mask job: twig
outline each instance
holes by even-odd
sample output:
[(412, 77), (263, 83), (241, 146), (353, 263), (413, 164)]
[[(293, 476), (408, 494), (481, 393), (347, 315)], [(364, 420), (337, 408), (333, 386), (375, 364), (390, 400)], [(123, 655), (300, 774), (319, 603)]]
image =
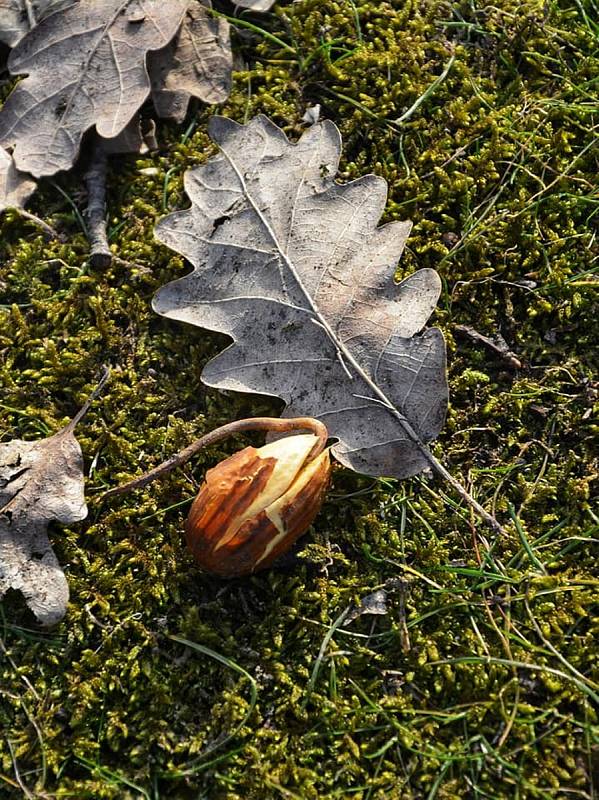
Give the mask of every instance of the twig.
[(20, 216), (30, 221), (42, 229), (50, 239), (54, 239), (63, 240), (63, 236), (56, 231), (53, 227), (37, 216), (21, 208), (14, 208)]
[(213, 430), (156, 467), (141, 476), (104, 493), (103, 498), (126, 493), (134, 489), (141, 488), (177, 467), (185, 463), (201, 450), (238, 432), (260, 430), (278, 433), (286, 433), (299, 430), (309, 430), (319, 438), (308, 456), (309, 461), (318, 456), (325, 447), (328, 436), (328, 432), (324, 424), (310, 417), (304, 417), (287, 419), (264, 417), (258, 417), (235, 421)]
[(422, 454), (426, 455), (430, 466), (435, 471), (449, 483), (466, 504), (473, 508), (484, 522), (490, 528), (496, 533), (502, 535), (506, 533), (504, 529), (496, 519), (483, 508), (457, 479), (453, 477), (445, 467), (428, 450)]
[(103, 373), (98, 383), (87, 399), (82, 407), (63, 430), (63, 432), (72, 432), (76, 426), (87, 413), (91, 405), (100, 394), (107, 382), (110, 376), (110, 369), (105, 365), (103, 365)]
[[(476, 511), (485, 524), (498, 534), (505, 534), (505, 531), (497, 520), (483, 508), (459, 481), (455, 478), (451, 474), (420, 439), (417, 433), (405, 416), (391, 404), (375, 384), (371, 383), (371, 386), (382, 399), (355, 394), (354, 397), (365, 399), (379, 404), (388, 410), (399, 422), (409, 438), (416, 446), (428, 464), (430, 468), (450, 484), (466, 504)], [(352, 366), (361, 372), (359, 367), (354, 360)]]
[(15, 777), (23, 793), (24, 797), (28, 800), (34, 800), (34, 796), (23, 782), (19, 769), (16, 754), (11, 740), (7, 737), (6, 739), (11, 757)]
[(494, 340), (480, 333), (470, 326), (464, 325), (454, 325), (456, 331), (464, 335), (474, 341), (482, 344), (493, 351), (501, 358), (513, 369), (522, 369), (522, 363), (518, 357), (512, 352), (503, 338), (498, 334)]
[(99, 136), (95, 134), (90, 165), (85, 177), (88, 193), (88, 202), (86, 214), (88, 238), (90, 243), (90, 264), (94, 267), (106, 268), (111, 264), (112, 254), (109, 247), (106, 230), (106, 189), (107, 155), (104, 149)]

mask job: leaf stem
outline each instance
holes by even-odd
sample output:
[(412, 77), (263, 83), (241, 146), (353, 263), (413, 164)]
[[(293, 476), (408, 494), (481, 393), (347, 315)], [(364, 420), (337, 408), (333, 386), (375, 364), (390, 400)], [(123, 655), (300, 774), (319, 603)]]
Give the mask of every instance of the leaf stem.
[(328, 437), (328, 432), (326, 426), (316, 419), (309, 417), (301, 417), (288, 419), (265, 417), (258, 417), (234, 421), (218, 428), (201, 437), (185, 448), (156, 467), (140, 476), (126, 483), (105, 492), (103, 498), (119, 495), (144, 486), (187, 462), (201, 450), (240, 432), (259, 430), (280, 433), (302, 430), (308, 430), (318, 437), (317, 441), (308, 456), (308, 460), (314, 459), (324, 450)]
[(450, 472), (435, 457), (426, 446), (421, 444), (419, 449), (428, 462), (431, 468), (452, 486), (461, 499), (475, 511), (488, 527), (498, 534), (506, 535), (506, 531), (496, 519), (484, 509), (458, 480), (452, 476)]

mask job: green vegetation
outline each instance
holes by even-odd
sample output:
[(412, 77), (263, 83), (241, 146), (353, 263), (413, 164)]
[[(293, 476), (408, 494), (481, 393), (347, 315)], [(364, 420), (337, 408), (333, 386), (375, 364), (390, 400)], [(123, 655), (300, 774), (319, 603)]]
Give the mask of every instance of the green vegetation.
[[(2, 438), (38, 438), (55, 431), (77, 410), (106, 362), (113, 366), (112, 381), (78, 430), (86, 461), (89, 519), (66, 530), (53, 530), (52, 541), (72, 587), (68, 617), (54, 631), (40, 631), (13, 594), (0, 607), (0, 798), (275, 800), (353, 798), (360, 800), (546, 800), (593, 797), (599, 683), (594, 537), (598, 523), (592, 509), (593, 370), (599, 222), (597, 119), (599, 9), (594, 0), (465, 1), (303, 0), (279, 5), (236, 30), (235, 45), (248, 69), (236, 73), (231, 100), (220, 109), (199, 107), (184, 127), (159, 125), (160, 153), (120, 162), (110, 175), (111, 241), (119, 258), (108, 271), (90, 270), (81, 222), (81, 172), (44, 182), (29, 208), (64, 234), (66, 242), (48, 241), (33, 224), (10, 212), (0, 220), (0, 407)], [(408, 481), (371, 480), (338, 468), (329, 498), (312, 532), (282, 568), (244, 580), (223, 581), (198, 573), (181, 543), (182, 519), (205, 468), (252, 437), (215, 448), (160, 484), (109, 503), (98, 498), (104, 489), (158, 462), (202, 433), (237, 417), (278, 412), (274, 401), (217, 393), (200, 385), (200, 370), (225, 339), (153, 315), (149, 301), (157, 287), (187, 270), (182, 260), (153, 241), (152, 228), (161, 214), (185, 205), (181, 176), (214, 152), (206, 133), (207, 118), (217, 111), (241, 121), (264, 112), (295, 138), (305, 109), (318, 101), (344, 137), (343, 181), (374, 171), (390, 183), (384, 221), (410, 218), (415, 226), (397, 276), (425, 266), (438, 269), (446, 287), (435, 318), (448, 342), (451, 406), (446, 426), (433, 450), (507, 526), (508, 536), (496, 540), (439, 480), (425, 474)], [(346, 609), (379, 587), (387, 588), (388, 614), (346, 620)], [(459, 324), (505, 340), (522, 364), (521, 370), (456, 329)]]

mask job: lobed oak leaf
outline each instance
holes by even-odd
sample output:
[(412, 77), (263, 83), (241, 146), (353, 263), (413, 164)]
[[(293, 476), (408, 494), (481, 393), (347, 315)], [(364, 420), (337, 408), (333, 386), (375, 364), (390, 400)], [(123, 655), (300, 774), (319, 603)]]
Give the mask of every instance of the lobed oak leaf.
[(12, 47), (38, 22), (45, 17), (77, 1), (73, 0), (0, 0), (0, 41)]
[(23, 38), (11, 52), (8, 65), (12, 75), (28, 75), (15, 88), (0, 111), (0, 145), (12, 150), (17, 168), (39, 177), (71, 167), (78, 154), (83, 134), (95, 125), (98, 135), (107, 138), (115, 137), (125, 128), (149, 95), (151, 87), (146, 62), (147, 53), (165, 47), (177, 33), (188, 5), (188, 0), (171, 0), (167, 4), (160, 0), (79, 0), (79, 2), (46, 17)]
[(87, 511), (84, 495), (83, 460), (81, 448), (74, 435), (75, 428), (105, 384), (109, 374), (106, 370), (102, 379), (83, 407), (67, 426), (51, 437), (38, 441), (13, 440), (0, 445), (0, 599), (9, 588), (22, 592), (29, 607), (43, 625), (53, 625), (65, 615), (69, 595), (67, 580), (48, 540), (47, 528), (51, 522), (68, 524), (86, 519)]
[(332, 122), (316, 123), (294, 144), (263, 115), (243, 126), (222, 117), (211, 118), (210, 133), (222, 152), (185, 176), (185, 186), (192, 208), (166, 216), (156, 227), (157, 238), (195, 265), (192, 273), (159, 289), (152, 306), (159, 314), (230, 335), (234, 343), (203, 368), (202, 381), (220, 389), (270, 394), (285, 400), (285, 417), (312, 416), (324, 422), (337, 441), (332, 451), (341, 463), (366, 475), (407, 477), (436, 462), (426, 446), (442, 429), (447, 403), (444, 338), (438, 329), (423, 329), (436, 304), (442, 284), (433, 269), (421, 269), (397, 285), (393, 279), (396, 265), (410, 230), (410, 222), (394, 222), (377, 228), (386, 200), (387, 188), (385, 180), (370, 174), (343, 186), (335, 181), (341, 147), (340, 133)]
[(181, 123), (186, 115), (190, 98), (195, 97), (210, 104), (223, 102), (229, 95), (231, 84), (232, 58), (229, 23), (225, 19), (210, 16), (208, 9), (213, 8), (210, 0), (199, 2), (191, 1), (178, 34), (167, 47), (149, 55), (148, 66), (152, 83), (152, 99), (158, 116)]
[(156, 127), (154, 121), (150, 119), (142, 119), (138, 113), (116, 137), (108, 138), (99, 137), (103, 151), (108, 155), (135, 154), (143, 155), (157, 148), (156, 135)]

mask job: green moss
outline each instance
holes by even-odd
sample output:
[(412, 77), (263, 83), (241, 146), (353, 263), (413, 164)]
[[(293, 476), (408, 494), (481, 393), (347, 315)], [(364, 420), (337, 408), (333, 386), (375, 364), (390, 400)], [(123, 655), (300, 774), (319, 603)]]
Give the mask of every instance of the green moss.
[[(8, 596), (2, 608), (0, 797), (21, 797), (17, 774), (35, 797), (115, 798), (356, 798), (374, 800), (591, 797), (592, 744), (597, 734), (596, 582), (592, 568), (593, 434), (594, 264), (597, 258), (596, 121), (597, 33), (590, 2), (467, 3), (300, 0), (250, 18), (289, 46), (240, 28), (235, 42), (249, 68), (236, 74), (231, 100), (220, 109), (200, 108), (190, 120), (193, 129), (159, 126), (160, 153), (122, 161), (110, 176), (110, 239), (120, 259), (104, 272), (88, 267), (86, 240), (72, 205), (82, 207), (80, 174), (67, 175), (41, 186), (30, 208), (64, 233), (67, 243), (47, 242), (33, 225), (10, 213), (0, 219), (0, 379), (3, 440), (47, 436), (75, 413), (105, 362), (113, 365), (112, 381), (78, 430), (88, 473), (89, 520), (51, 535), (72, 587), (69, 615), (54, 632), (38, 631), (17, 597)], [(187, 271), (184, 262), (152, 239), (153, 225), (166, 211), (185, 206), (182, 174), (215, 151), (206, 134), (208, 117), (217, 111), (241, 121), (266, 112), (293, 137), (300, 134), (304, 109), (317, 101), (344, 135), (343, 180), (374, 171), (390, 183), (384, 221), (411, 218), (415, 225), (397, 277), (424, 266), (439, 270), (445, 289), (435, 318), (448, 340), (451, 408), (435, 451), (461, 481), (508, 523), (508, 537), (495, 541), (440, 481), (426, 475), (402, 483), (369, 479), (338, 469), (324, 510), (293, 562), (250, 579), (224, 582), (199, 573), (183, 549), (181, 531), (185, 509), (205, 468), (246, 440), (225, 443), (151, 489), (108, 503), (98, 499), (103, 489), (161, 460), (205, 431), (237, 417), (277, 412), (278, 404), (265, 399), (217, 394), (200, 384), (201, 368), (226, 340), (152, 315), (149, 299), (160, 285)], [(524, 365), (518, 372), (481, 346), (454, 335), (458, 323), (492, 336), (500, 332)], [(388, 590), (388, 615), (340, 622), (343, 610), (381, 585)], [(250, 673), (258, 691), (237, 670), (170, 640), (171, 634), (200, 643)], [(447, 76), (404, 123), (395, 123), (450, 64)], [(509, 520), (510, 503), (519, 515), (520, 533)], [(319, 657), (325, 635), (339, 624)]]

